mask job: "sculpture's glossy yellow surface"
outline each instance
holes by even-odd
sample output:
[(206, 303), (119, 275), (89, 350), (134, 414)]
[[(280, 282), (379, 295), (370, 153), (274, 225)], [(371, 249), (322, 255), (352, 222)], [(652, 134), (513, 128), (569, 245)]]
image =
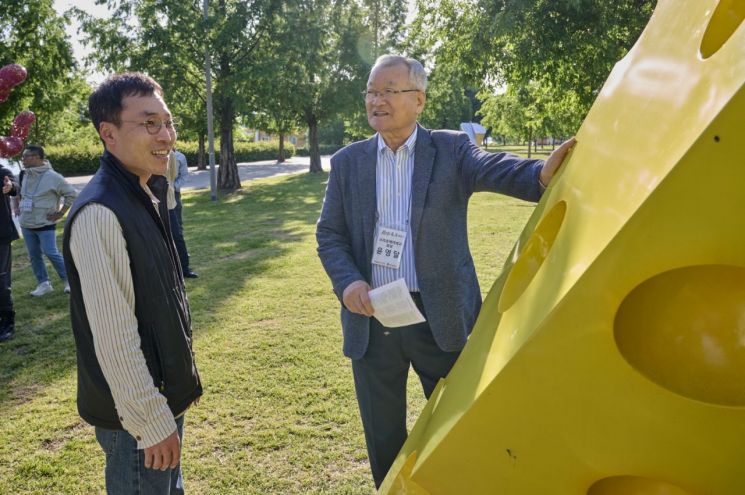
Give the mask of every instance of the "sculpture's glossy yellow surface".
[(741, 495), (745, 493), (745, 22), (745, 0), (661, 0), (649, 24), (632, 51), (617, 64), (580, 129), (573, 155), (545, 194), (488, 297), (469, 342), (451, 374), (436, 389), (381, 489), (382, 494), (627, 495)]

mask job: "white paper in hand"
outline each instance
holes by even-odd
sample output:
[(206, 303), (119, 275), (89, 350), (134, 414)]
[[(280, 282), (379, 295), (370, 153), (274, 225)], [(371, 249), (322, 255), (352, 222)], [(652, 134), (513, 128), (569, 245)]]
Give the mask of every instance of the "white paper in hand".
[(402, 278), (391, 283), (375, 288), (368, 293), (374, 312), (373, 316), (382, 324), (387, 327), (392, 328), (410, 325), (417, 323), (424, 322), (425, 319), (412, 299), (407, 287), (404, 279)]

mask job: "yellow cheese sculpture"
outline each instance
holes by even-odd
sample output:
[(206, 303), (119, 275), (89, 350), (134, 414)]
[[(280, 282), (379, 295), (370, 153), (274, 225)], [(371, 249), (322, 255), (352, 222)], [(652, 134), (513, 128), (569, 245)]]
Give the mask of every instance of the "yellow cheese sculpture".
[(381, 494), (447, 495), (745, 495), (745, 22), (745, 0), (660, 0), (649, 24), (630, 53), (616, 65), (578, 133), (576, 149), (542, 199), (487, 298), (468, 344), (450, 375), (438, 385), (381, 488)]

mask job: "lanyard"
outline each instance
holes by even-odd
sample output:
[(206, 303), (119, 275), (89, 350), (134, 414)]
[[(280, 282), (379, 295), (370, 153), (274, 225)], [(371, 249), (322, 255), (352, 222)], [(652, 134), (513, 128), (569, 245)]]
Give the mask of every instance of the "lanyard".
[[(26, 170), (25, 176), (26, 180), (23, 183), (21, 189), (21, 196), (26, 198), (26, 192), (28, 188), (28, 181), (30, 174)], [(33, 199), (38, 191), (41, 181), (44, 176), (49, 170), (45, 170), (40, 176), (33, 193), (30, 198)]]

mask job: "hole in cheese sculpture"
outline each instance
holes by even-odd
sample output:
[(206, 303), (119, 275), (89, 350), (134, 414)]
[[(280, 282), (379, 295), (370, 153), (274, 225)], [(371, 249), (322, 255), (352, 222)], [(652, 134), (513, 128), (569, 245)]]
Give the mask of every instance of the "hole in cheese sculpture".
[(578, 144), (540, 202), (490, 292), (466, 348), (449, 376), (436, 387), (379, 493), (426, 495), (740, 495), (745, 493), (745, 74), (745, 0), (661, 1), (636, 45), (614, 68), (577, 135)]

